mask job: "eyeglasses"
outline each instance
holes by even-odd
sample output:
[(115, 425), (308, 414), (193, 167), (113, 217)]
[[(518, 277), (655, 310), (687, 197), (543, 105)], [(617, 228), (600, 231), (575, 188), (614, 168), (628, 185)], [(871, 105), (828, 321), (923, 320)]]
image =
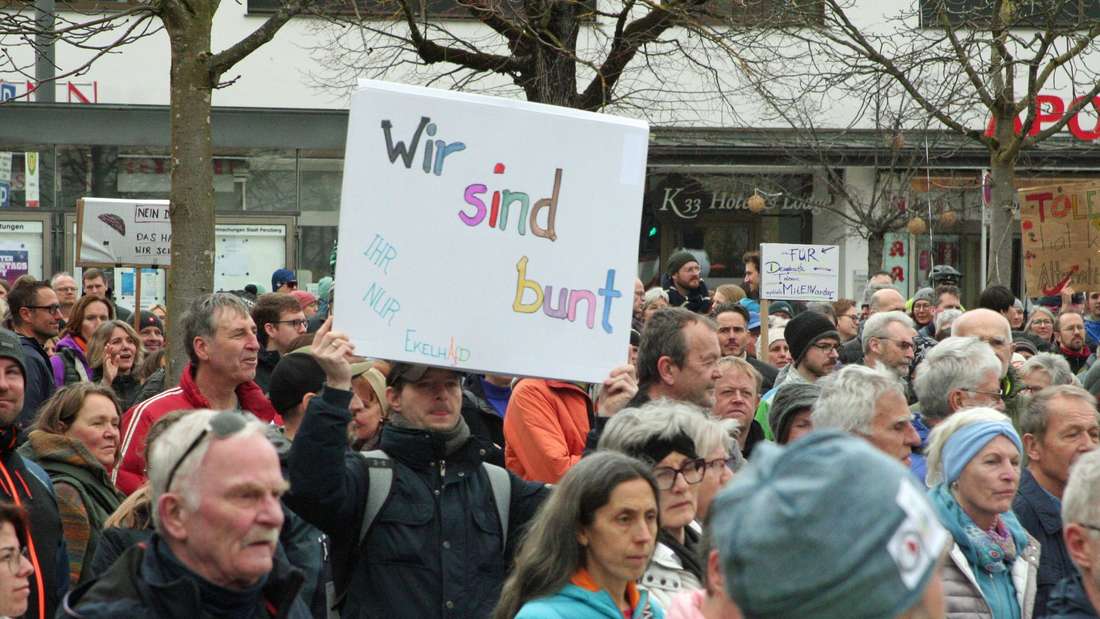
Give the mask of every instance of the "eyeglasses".
[(850, 319), (854, 322), (858, 322), (859, 318), (859, 315), (855, 313), (851, 313), (853, 314), (842, 314), (841, 317)]
[(1092, 525), (1084, 523), (1075, 523), (1083, 527), (1092, 531), (1100, 532), (1100, 526)]
[(52, 314), (56, 313), (59, 314), (62, 312), (62, 308), (60, 304), (54, 304), (50, 305), (31, 305), (25, 306), (31, 309), (39, 309), (46, 310)]
[(925, 302), (915, 303), (913, 306), (913, 310), (917, 310), (924, 311), (930, 310), (933, 306), (929, 303)]
[(831, 353), (838, 354), (840, 346), (838, 344), (822, 343), (816, 343), (811, 346), (827, 354)]
[(901, 350), (906, 351), (914, 350), (915, 348), (914, 344), (911, 341), (895, 339), (886, 337), (876, 337), (873, 339), (885, 340), (893, 343), (898, 346)]
[(274, 321), (275, 324), (287, 324), (292, 326), (297, 329), (298, 328), (304, 328), (308, 326), (308, 319), (295, 319), (293, 320), (288, 320)]
[(736, 462), (735, 458), (731, 457), (729, 458), (722, 458), (706, 461), (706, 469), (712, 472), (719, 473), (725, 468), (733, 471), (733, 466)]
[(696, 484), (701, 482), (704, 476), (707, 465), (706, 460), (701, 458), (685, 462), (681, 467), (677, 469), (669, 467), (654, 467), (653, 474), (659, 490), (671, 490), (675, 484), (677, 475), (682, 475), (685, 481), (689, 484)]
[(1032, 326), (1051, 326), (1054, 324), (1053, 321), (1046, 319), (1036, 319), (1031, 321)]
[(963, 388), (960, 390), (975, 394), (978, 394), (997, 399), (1003, 401), (1005, 400), (1005, 394), (999, 391), (995, 392), (974, 389)]
[(22, 560), (25, 559), (30, 563), (30, 556), (27, 548), (23, 547), (17, 551), (14, 550), (8, 554), (1, 560), (6, 563), (9, 569), (13, 575), (17, 574), (21, 571), (22, 565)]
[(206, 426), (188, 447), (170, 470), (165, 487), (165, 491), (170, 491), (174, 477), (181, 465), (191, 453), (195, 451), (208, 434), (212, 434), (217, 438), (226, 438), (244, 429), (247, 424), (247, 420), (243, 413), (232, 411), (224, 411), (216, 414), (210, 419)]

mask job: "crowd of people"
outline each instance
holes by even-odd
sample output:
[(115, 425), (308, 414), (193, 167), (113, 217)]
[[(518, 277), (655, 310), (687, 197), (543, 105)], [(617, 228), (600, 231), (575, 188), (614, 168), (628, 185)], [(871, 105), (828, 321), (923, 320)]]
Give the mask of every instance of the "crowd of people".
[[(7, 319), (0, 333), (0, 564), (0, 617), (329, 617), (550, 619), (891, 618), (1095, 619), (1100, 602), (1100, 364), (1094, 363), (1100, 322), (1100, 293), (1019, 301), (1003, 286), (984, 289), (972, 309), (963, 308), (958, 273), (946, 266), (933, 269), (931, 285), (907, 299), (879, 272), (860, 301), (760, 303), (758, 254), (747, 254), (744, 284), (706, 288), (696, 256), (682, 250), (670, 257), (661, 287), (636, 281), (630, 349), (601, 383), (477, 373), (365, 356), (333, 324), (337, 311), (329, 279), (318, 296), (299, 289), (292, 270), (275, 271), (270, 289), (215, 293), (194, 299), (183, 316), (123, 309), (114, 303), (103, 272), (85, 269), (81, 296), (68, 273), (41, 282), (25, 277), (3, 291)], [(180, 329), (189, 362), (177, 381), (166, 375), (165, 325)]]

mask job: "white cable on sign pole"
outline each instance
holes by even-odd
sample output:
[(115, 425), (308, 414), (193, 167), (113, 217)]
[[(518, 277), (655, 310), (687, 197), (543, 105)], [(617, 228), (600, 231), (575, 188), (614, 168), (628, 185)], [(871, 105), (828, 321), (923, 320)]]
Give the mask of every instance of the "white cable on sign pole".
[(988, 238), (987, 223), (986, 219), (987, 215), (987, 190), (991, 192), (991, 187), (987, 184), (990, 180), (988, 170), (983, 169), (981, 173), (981, 203), (980, 212), (981, 216), (980, 225), (980, 263), (979, 290), (984, 290), (986, 286), (988, 263)]

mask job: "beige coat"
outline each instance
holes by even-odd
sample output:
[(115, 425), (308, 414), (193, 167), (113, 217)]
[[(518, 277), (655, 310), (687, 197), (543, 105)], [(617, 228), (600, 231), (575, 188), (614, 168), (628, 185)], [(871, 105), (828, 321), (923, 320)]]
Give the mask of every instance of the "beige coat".
[[(985, 601), (973, 571), (960, 547), (954, 544), (942, 573), (946, 615), (946, 619), (992, 619), (991, 609)], [(1022, 611), (1021, 619), (1032, 619), (1036, 593), (1040, 546), (1034, 538), (1028, 535), (1028, 545), (1013, 563), (1011, 575), (1018, 602)]]

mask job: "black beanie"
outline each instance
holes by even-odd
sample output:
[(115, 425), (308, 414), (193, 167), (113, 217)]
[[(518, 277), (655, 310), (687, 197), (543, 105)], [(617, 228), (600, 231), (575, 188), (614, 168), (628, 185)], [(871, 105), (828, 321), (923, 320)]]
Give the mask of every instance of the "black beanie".
[(804, 311), (788, 322), (784, 329), (784, 333), (794, 364), (798, 365), (808, 348), (818, 340), (824, 337), (840, 338), (835, 326), (825, 315), (814, 311)]
[(691, 262), (698, 262), (697, 258), (691, 253), (685, 250), (681, 250), (673, 254), (669, 257), (667, 268), (667, 273), (670, 275), (677, 273), (683, 266)]

